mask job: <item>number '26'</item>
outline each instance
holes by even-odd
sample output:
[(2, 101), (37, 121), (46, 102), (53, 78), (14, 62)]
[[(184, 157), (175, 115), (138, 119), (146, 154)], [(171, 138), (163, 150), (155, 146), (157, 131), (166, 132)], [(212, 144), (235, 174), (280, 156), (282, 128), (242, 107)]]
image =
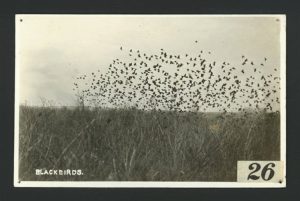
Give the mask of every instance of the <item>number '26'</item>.
[(248, 168), (250, 169), (248, 170), (253, 170), (248, 176), (247, 180), (257, 180), (261, 177), (263, 180), (268, 181), (272, 179), (274, 177), (275, 173), (273, 168), (275, 167), (275, 163), (271, 163), (273, 162), (267, 164), (262, 168), (260, 176), (255, 175), (255, 173), (259, 171), (261, 169), (261, 165), (258, 163), (251, 163)]

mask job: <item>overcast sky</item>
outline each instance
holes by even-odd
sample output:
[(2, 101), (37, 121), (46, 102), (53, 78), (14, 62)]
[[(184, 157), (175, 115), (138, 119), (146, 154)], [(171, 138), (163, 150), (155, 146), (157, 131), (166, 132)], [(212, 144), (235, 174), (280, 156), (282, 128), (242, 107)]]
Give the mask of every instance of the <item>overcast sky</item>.
[[(262, 61), (264, 57), (268, 58), (269, 68), (265, 68), (266, 73), (271, 73), (278, 77), (280, 71), (274, 72), (273, 67), (280, 68), (280, 22), (283, 18), (278, 16), (266, 17), (235, 17), (201, 16), (131, 16), (117, 15), (113, 16), (65, 15), (61, 16), (55, 15), (16, 15), (16, 67), (19, 74), (19, 93), (20, 103), (26, 103), (32, 105), (41, 105), (41, 98), (54, 101), (57, 105), (74, 105), (76, 99), (72, 90), (75, 77), (98, 70), (105, 71), (113, 59), (121, 57), (120, 45), (125, 49), (138, 49), (151, 54), (157, 53), (162, 48), (171, 53), (180, 54), (197, 52), (201, 49), (212, 52), (211, 57), (217, 61), (227, 61), (233, 63), (241, 63), (241, 55), (245, 55), (253, 61)], [(194, 40), (198, 41), (196, 46)]]

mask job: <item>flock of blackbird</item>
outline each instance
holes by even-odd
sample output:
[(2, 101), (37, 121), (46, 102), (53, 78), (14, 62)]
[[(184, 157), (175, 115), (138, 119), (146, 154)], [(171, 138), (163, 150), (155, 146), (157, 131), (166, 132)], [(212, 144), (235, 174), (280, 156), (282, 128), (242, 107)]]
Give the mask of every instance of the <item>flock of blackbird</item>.
[(211, 52), (205, 52), (201, 50), (196, 54), (171, 54), (162, 49), (156, 54), (148, 54), (139, 50), (127, 49), (120, 47), (120, 51), (125, 55), (124, 59), (114, 59), (109, 66), (106, 72), (97, 71), (90, 74), (77, 77), (74, 86), (73, 90), (77, 91), (81, 102), (87, 105), (93, 105), (103, 107), (131, 108), (132, 107), (144, 110), (198, 111), (215, 111), (222, 112), (254, 110), (255, 111), (265, 110), (270, 112), (278, 110), (272, 107), (279, 104), (280, 77), (274, 76), (275, 72), (279, 70), (275, 67), (267, 74), (265, 73), (268, 59), (263, 57), (260, 61), (254, 61), (241, 54), (241, 61), (239, 65), (234, 65), (224, 61), (218, 62), (211, 59)]

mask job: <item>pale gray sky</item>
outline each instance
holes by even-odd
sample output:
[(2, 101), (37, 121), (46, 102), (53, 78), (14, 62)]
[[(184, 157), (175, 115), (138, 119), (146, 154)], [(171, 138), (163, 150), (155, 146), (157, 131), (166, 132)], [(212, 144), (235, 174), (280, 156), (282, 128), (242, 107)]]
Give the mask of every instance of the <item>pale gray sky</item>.
[[(257, 62), (263, 61), (264, 57), (268, 58), (268, 66), (262, 70), (267, 74), (271, 73), (275, 76), (279, 76), (280, 71), (274, 72), (274, 67), (280, 68), (280, 22), (283, 18), (276, 16), (262, 16), (258, 17), (248, 16), (239, 17), (209, 16), (149, 16), (145, 15), (135, 16), (113, 15), (115, 16), (100, 15), (16, 15), (16, 67), (19, 74), (19, 91), (20, 103), (26, 103), (32, 105), (41, 105), (40, 97), (51, 100), (60, 105), (75, 105), (74, 91), (72, 91), (74, 78), (83, 74), (87, 74), (98, 70), (105, 71), (114, 58), (124, 57), (123, 52), (119, 48), (140, 50), (149, 54), (157, 54), (161, 48), (172, 54), (196, 53), (200, 50), (211, 51), (210, 59), (220, 62), (241, 63), (241, 54)], [(195, 40), (199, 41), (196, 45)]]

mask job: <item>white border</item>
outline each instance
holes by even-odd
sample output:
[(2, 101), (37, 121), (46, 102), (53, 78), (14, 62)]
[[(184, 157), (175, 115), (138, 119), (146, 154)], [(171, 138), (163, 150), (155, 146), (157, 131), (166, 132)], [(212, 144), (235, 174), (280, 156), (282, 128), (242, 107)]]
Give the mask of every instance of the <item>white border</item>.
[(281, 131), (279, 132), (281, 133), (280, 140), (280, 145), (281, 155), (280, 157), (281, 161), (284, 161), (284, 169), (283, 167), (284, 182), (286, 187), (286, 135), (286, 17), (285, 15), (281, 15), (280, 20), (281, 20), (280, 35), (280, 63), (281, 61), (280, 68), (280, 77), (281, 81), (280, 100), (281, 105), (280, 106), (280, 113), (281, 117), (280, 124)]
[(74, 181), (70, 182), (66, 181), (56, 182), (58, 181), (21, 181), (23, 182), (13, 185), (16, 187), (54, 187), (52, 188), (60, 187), (64, 187), (87, 188), (144, 188), (280, 188), (285, 187), (285, 181), (281, 184), (277, 183), (263, 183), (255, 182), (251, 183), (229, 182), (126, 182), (128, 181), (119, 182), (115, 181), (115, 182), (110, 181), (108, 182), (99, 182), (95, 181), (95, 182), (86, 181), (82, 182)]
[(17, 21), (18, 17), (16, 14), (15, 19), (15, 103), (14, 130), (14, 186), (16, 187), (18, 186), (19, 170), (19, 96), (20, 76), (20, 69), (19, 71), (20, 65), (20, 59), (18, 59), (19, 55), (18, 53), (19, 49), (19, 44), (18, 40), (19, 32), (19, 28), (17, 25)]
[(280, 15), (276, 14), (272, 15), (198, 15), (81, 15), (83, 14), (75, 15), (37, 15), (33, 14), (25, 15), (20, 15), (18, 13), (15, 17), (15, 60), (15, 119), (14, 148), (14, 187), (69, 187), (92, 188), (147, 188), (281, 188), (286, 187), (286, 177), (281, 184), (277, 183), (250, 183), (228, 182), (149, 182), (107, 182), (72, 181), (26, 181), (18, 182), (19, 174), (19, 99), (20, 73), (20, 61), (18, 52), (19, 50), (19, 29), (17, 21), (23, 16), (37, 16), (68, 17), (81, 16), (93, 17), (108, 16), (113, 17), (117, 16), (132, 17), (142, 16), (159, 17), (163, 16), (174, 17), (252, 17), (276, 17), (280, 19), (281, 26), (280, 33), (280, 46), (281, 44), (280, 59), (281, 63), (280, 67), (281, 89), (280, 93), (281, 103), (280, 111), (281, 117), (280, 124), (281, 128), (280, 145), (280, 155), (281, 159), (284, 163), (283, 175), (286, 175), (286, 15)]

